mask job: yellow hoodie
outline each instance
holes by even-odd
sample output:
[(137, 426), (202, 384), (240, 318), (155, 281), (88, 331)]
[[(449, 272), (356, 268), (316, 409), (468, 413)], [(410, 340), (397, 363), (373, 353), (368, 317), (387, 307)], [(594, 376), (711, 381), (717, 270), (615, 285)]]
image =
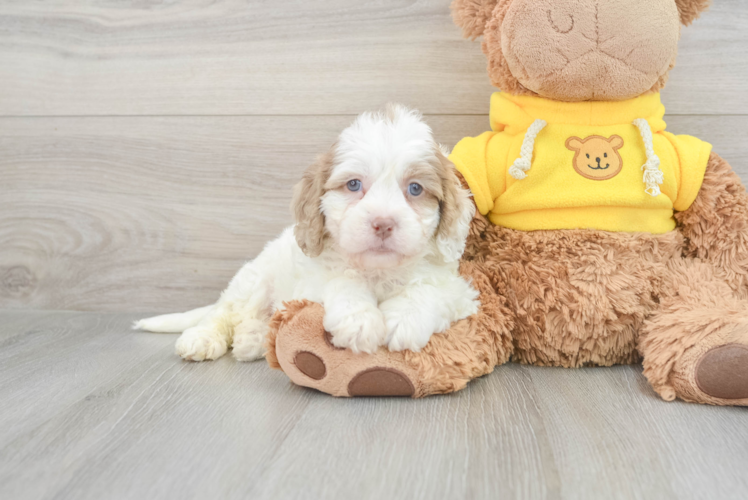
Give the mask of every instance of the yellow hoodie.
[(455, 147), (450, 157), (471, 188), (479, 211), (488, 216), (492, 223), (517, 230), (594, 229), (608, 231), (664, 233), (675, 229), (674, 210), (685, 211), (694, 201), (701, 186), (712, 146), (691, 136), (675, 135), (665, 131), (664, 110), (659, 94), (650, 94), (626, 101), (569, 103), (528, 96), (515, 96), (498, 92), (492, 95), (490, 117), (492, 132), (461, 140)]

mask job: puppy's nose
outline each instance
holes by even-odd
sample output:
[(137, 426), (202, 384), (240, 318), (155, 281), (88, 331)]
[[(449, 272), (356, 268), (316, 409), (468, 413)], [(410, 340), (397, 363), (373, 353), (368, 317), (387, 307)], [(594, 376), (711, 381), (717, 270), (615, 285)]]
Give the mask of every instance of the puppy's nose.
[(383, 239), (390, 237), (395, 226), (395, 221), (391, 218), (375, 218), (371, 224), (375, 232), (375, 234)]

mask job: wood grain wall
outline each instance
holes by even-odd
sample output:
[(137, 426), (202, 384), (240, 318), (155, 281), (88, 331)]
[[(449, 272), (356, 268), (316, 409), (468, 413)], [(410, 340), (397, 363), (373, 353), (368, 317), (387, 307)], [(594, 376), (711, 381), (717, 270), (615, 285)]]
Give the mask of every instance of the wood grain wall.
[[(358, 113), (395, 100), (422, 109), (440, 141), (451, 146), (460, 138), (487, 130), (489, 84), (479, 43), (462, 40), (448, 13), (449, 0), (392, 0), (140, 1), (6, 0), (0, 4), (0, 308), (167, 311), (211, 303), (240, 265), (252, 257), (291, 220), (288, 211), (291, 187), (301, 172)], [(709, 13), (683, 33), (678, 64), (664, 93), (670, 131), (696, 135), (711, 142), (748, 182), (748, 4), (744, 0), (717, 0)]]

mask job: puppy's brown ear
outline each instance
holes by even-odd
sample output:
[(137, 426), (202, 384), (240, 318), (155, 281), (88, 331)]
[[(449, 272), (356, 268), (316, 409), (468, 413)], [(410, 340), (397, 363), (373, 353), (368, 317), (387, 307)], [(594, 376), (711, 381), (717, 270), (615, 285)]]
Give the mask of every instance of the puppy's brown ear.
[(680, 14), (682, 24), (688, 26), (695, 20), (710, 6), (712, 0), (675, 0), (677, 6)]
[(462, 29), (464, 37), (473, 40), (482, 35), (486, 27), (492, 16), (493, 11), (499, 0), (453, 0), (451, 5), (452, 17), (456, 25)]
[(470, 228), (470, 224), (475, 213), (475, 206), (470, 197), (469, 191), (463, 188), (454, 165), (439, 149), (437, 155), (439, 163), (439, 174), (441, 179), (443, 195), (440, 201), (440, 219), (436, 235), (436, 245), (445, 262), (453, 262), (460, 259), (465, 249), (466, 241)]
[(325, 225), (324, 216), (321, 209), (321, 198), (325, 191), (325, 184), (329, 178), (334, 163), (335, 146), (333, 146), (328, 153), (322, 156), (304, 172), (302, 180), (295, 185), (291, 209), (296, 221), (294, 229), (294, 235), (299, 246), (305, 254), (311, 257), (317, 257), (324, 249), (325, 231)]

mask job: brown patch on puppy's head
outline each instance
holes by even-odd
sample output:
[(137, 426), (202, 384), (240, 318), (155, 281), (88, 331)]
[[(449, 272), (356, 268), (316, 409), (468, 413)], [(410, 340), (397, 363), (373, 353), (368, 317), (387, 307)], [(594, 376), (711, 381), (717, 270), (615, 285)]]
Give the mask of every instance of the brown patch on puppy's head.
[(298, 245), (307, 256), (316, 257), (323, 251), (326, 236), (325, 229), (325, 220), (321, 208), (321, 199), (325, 192), (325, 185), (333, 168), (336, 147), (334, 144), (329, 151), (321, 157), (305, 171), (301, 181), (295, 185), (291, 208), (296, 221), (294, 232)]
[(441, 183), (442, 195), (439, 202), (440, 212), (440, 218), (436, 236), (437, 247), (446, 262), (458, 260), (464, 251), (471, 220), (475, 212), (475, 206), (471, 200), (469, 192), (463, 187), (454, 164), (437, 148), (436, 154), (439, 164), (437, 170)]
[(451, 262), (459, 259), (464, 250), (465, 242), (469, 228), (469, 224), (475, 212), (475, 207), (470, 198), (469, 190), (463, 187), (460, 177), (455, 167), (438, 145), (434, 144), (434, 151), (433, 160), (427, 163), (410, 165), (406, 171), (405, 178), (415, 181), (423, 187), (423, 195), (410, 199), (411, 206), (418, 212), (425, 208), (432, 210), (438, 210), (439, 219), (433, 237), (437, 250), (445, 262)]

